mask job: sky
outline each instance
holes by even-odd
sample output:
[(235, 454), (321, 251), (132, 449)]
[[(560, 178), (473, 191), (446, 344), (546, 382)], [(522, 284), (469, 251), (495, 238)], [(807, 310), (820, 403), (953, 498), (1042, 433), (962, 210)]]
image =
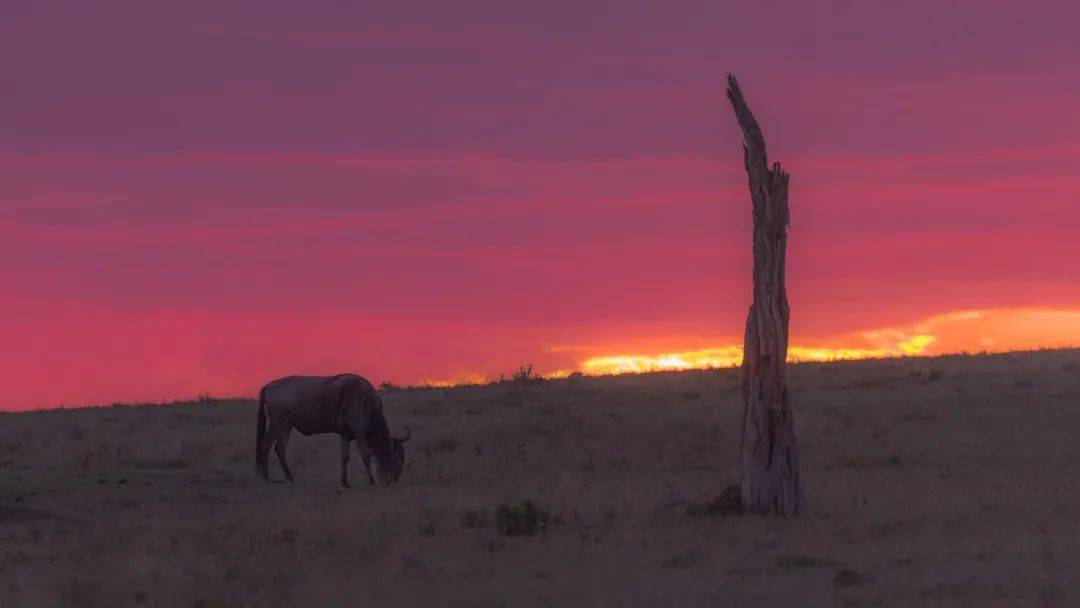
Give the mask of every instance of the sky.
[(770, 156), (791, 173), (788, 279), (793, 359), (896, 355), (1080, 345), (1080, 171), (1080, 79), (1075, 37), (1080, 5), (1066, 2), (643, 2), (417, 2), (377, 3), (196, 0), (174, 3), (5, 0), (0, 9), (0, 409), (179, 399), (199, 394), (252, 395), (265, 382), (281, 375), (357, 372), (378, 383), (452, 382), (496, 377), (530, 363), (541, 373), (602, 373), (729, 363), (737, 359), (750, 292), (751, 218), (738, 129), (724, 94), (725, 74), (735, 73), (764, 130)]

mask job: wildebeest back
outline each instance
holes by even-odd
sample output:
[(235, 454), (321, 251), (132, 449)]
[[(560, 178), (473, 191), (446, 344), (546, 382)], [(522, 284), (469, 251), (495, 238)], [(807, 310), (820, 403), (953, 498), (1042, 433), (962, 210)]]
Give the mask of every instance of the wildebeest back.
[(290, 376), (276, 380), (266, 385), (265, 392), (266, 407), (271, 421), (287, 416), (295, 429), (305, 435), (317, 433), (338, 431), (346, 428), (348, 410), (349, 406), (367, 405), (369, 394), (377, 394), (369, 382), (353, 373), (327, 377), (313, 376)]

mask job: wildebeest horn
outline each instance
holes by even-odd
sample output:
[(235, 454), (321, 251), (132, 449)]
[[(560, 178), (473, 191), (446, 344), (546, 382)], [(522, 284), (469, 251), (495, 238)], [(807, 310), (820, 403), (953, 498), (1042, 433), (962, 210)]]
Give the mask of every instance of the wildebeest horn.
[(406, 433), (404, 437), (398, 438), (394, 438), (399, 442), (403, 443), (407, 441), (411, 438), (411, 432), (409, 428), (410, 427), (405, 426), (405, 431)]

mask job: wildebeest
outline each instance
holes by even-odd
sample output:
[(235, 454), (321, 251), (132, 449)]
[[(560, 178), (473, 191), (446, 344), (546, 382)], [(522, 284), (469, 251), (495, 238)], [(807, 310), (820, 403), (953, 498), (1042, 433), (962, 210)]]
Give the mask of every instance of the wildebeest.
[(355, 439), (371, 483), (378, 485), (397, 481), (401, 474), (405, 458), (403, 444), (412, 436), (407, 427), (404, 438), (391, 437), (379, 394), (366, 379), (350, 373), (328, 377), (312, 376), (289, 376), (269, 382), (260, 390), (256, 440), (256, 468), (264, 478), (269, 479), (268, 464), (270, 447), (274, 447), (286, 479), (294, 481), (286, 459), (286, 449), (292, 428), (305, 435), (335, 433), (341, 436), (341, 485), (348, 488), (349, 441)]

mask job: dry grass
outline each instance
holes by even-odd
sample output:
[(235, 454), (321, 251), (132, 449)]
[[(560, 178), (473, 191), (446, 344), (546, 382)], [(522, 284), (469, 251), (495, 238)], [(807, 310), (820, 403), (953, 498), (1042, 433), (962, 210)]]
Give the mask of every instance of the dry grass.
[[(1080, 425), (1080, 351), (800, 365), (791, 370), (807, 500), (806, 514), (790, 521), (737, 516), (711, 508), (724, 486), (737, 479), (739, 400), (737, 371), (693, 372), (389, 392), (385, 398), (390, 422), (412, 426), (411, 465), (397, 488), (368, 488), (355, 457), (351, 492), (337, 488), (338, 444), (333, 437), (294, 437), (290, 449), (297, 485), (267, 484), (255, 479), (253, 463), (254, 404), (241, 401), (0, 414), (0, 596), (2, 605), (272, 605), (276, 604), (504, 606), (767, 605), (1080, 605), (1076, 574), (1080, 556), (1080, 444), (1074, 436)], [(496, 508), (530, 501), (552, 517), (535, 535), (503, 536), (497, 527)]]

